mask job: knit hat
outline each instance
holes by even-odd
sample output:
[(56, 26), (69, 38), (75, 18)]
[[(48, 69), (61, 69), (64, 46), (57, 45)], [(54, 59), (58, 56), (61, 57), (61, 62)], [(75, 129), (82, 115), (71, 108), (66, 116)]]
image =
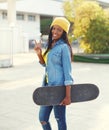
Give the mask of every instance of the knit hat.
[(61, 27), (66, 33), (68, 33), (70, 25), (70, 23), (66, 18), (62, 17), (56, 17), (53, 21), (51, 25), (51, 27), (55, 25), (57, 25)]

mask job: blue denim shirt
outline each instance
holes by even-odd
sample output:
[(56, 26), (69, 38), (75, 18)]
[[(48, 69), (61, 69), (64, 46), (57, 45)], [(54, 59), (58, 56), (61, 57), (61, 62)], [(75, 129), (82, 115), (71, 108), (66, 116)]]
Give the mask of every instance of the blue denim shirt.
[(65, 85), (69, 85), (73, 84), (72, 72), (71, 59), (69, 47), (63, 40), (58, 40), (60, 41), (57, 41), (53, 47), (48, 53), (47, 60), (47, 64), (45, 65), (46, 69), (46, 73), (48, 78), (48, 86)]

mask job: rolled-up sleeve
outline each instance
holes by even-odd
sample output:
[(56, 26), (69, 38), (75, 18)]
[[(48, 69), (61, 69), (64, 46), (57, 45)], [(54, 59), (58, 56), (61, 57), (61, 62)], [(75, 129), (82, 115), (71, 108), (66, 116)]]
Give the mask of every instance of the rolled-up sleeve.
[(70, 85), (73, 84), (72, 70), (71, 59), (69, 47), (66, 45), (64, 45), (62, 49), (62, 63), (64, 75), (65, 80), (64, 81), (65, 86), (66, 85)]

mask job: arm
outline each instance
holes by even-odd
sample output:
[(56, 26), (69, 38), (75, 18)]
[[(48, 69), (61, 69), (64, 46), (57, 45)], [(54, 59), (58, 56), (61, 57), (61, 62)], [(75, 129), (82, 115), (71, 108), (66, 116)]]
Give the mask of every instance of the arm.
[(62, 54), (62, 60), (64, 75), (65, 79), (64, 83), (66, 87), (66, 93), (65, 97), (61, 103), (60, 105), (69, 105), (71, 102), (71, 84), (73, 84), (73, 80), (71, 72), (72, 71), (71, 62), (70, 52), (68, 47), (66, 46), (64, 46)]
[(71, 87), (72, 86), (68, 85), (66, 87), (66, 95), (62, 102), (61, 101), (60, 105), (69, 105), (71, 102)]
[(71, 87), (72, 86), (68, 85), (66, 87), (66, 97), (70, 99), (71, 97)]
[[(36, 43), (34, 49), (38, 57), (39, 61), (41, 64), (45, 64), (45, 62), (42, 55), (42, 50), (40, 44), (41, 43)], [(36, 41), (35, 40), (35, 42), (36, 42)]]
[[(42, 64), (45, 64), (45, 62), (43, 58), (42, 54), (37, 54), (38, 58), (39, 58), (39, 62)], [(36, 51), (36, 53), (37, 53), (37, 52)]]

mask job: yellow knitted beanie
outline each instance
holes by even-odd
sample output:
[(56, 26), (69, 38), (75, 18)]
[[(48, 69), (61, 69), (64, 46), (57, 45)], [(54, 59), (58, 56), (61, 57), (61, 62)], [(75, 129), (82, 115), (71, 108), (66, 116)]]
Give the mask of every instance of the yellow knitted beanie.
[(66, 33), (68, 33), (70, 25), (70, 23), (66, 18), (62, 17), (56, 17), (53, 21), (51, 25), (51, 27), (55, 25), (57, 25), (61, 27)]

